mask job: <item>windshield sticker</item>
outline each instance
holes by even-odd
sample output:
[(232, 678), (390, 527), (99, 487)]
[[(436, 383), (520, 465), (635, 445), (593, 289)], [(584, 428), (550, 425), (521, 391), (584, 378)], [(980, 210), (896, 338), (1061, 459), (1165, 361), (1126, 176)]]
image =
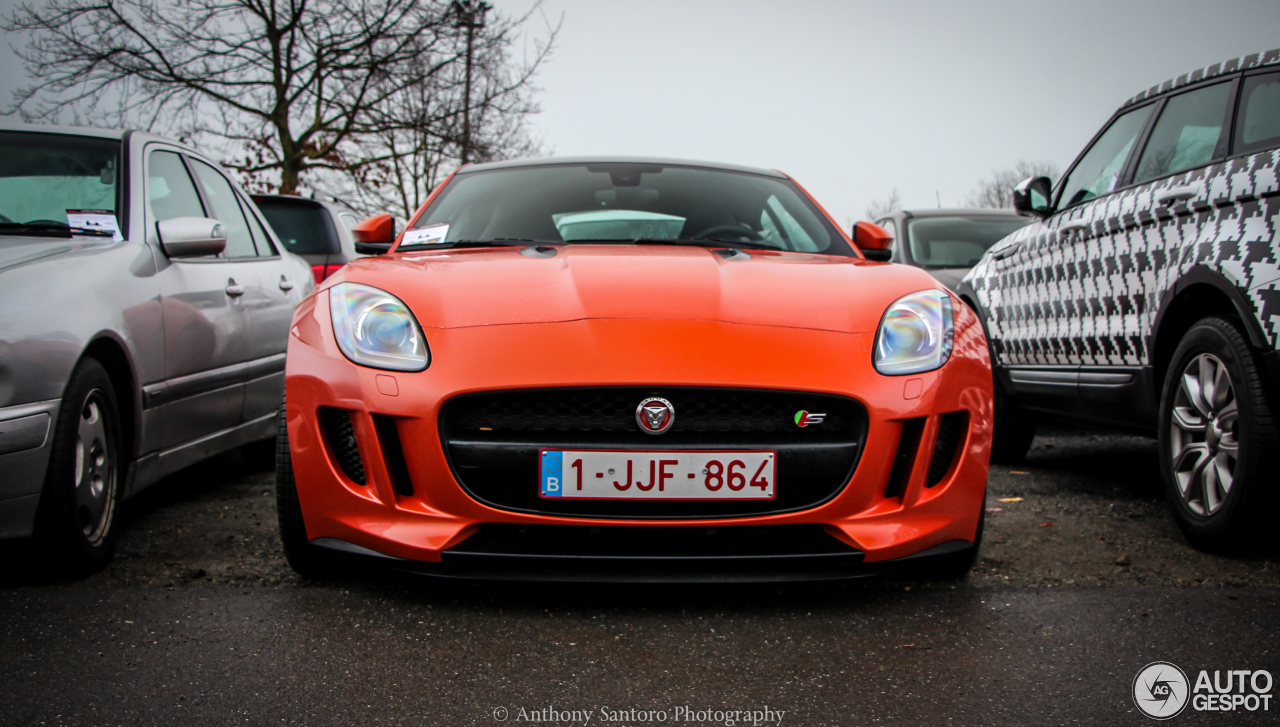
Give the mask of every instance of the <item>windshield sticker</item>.
[(97, 239), (110, 235), (114, 241), (120, 241), (124, 238), (120, 232), (115, 214), (109, 210), (70, 210), (66, 210), (67, 224), (71, 229), (73, 239)]
[(431, 245), (444, 243), (450, 226), (447, 222), (420, 228), (406, 230), (401, 242), (401, 246), (416, 245)]

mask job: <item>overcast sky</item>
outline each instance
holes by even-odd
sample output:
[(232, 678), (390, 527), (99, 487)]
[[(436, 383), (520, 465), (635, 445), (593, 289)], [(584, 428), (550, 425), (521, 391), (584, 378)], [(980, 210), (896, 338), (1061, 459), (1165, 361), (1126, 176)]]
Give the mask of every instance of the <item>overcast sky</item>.
[[(1064, 169), (1123, 100), (1163, 80), (1219, 61), (1280, 46), (1280, 3), (1275, 0), (1124, 0), (913, 2), (714, 0), (543, 0), (542, 10), (553, 22), (564, 16), (556, 54), (539, 77), (542, 111), (535, 128), (557, 155), (611, 153), (704, 159), (781, 169), (795, 177), (842, 223), (860, 218), (867, 204), (898, 188), (905, 208), (959, 205), (979, 178), (1024, 159), (1052, 161)], [(532, 0), (489, 0), (504, 13), (524, 12)]]
[[(543, 112), (533, 121), (537, 133), (557, 155), (608, 154), (671, 156), (778, 168), (796, 177), (842, 224), (860, 218), (867, 204), (897, 188), (906, 208), (960, 205), (978, 179), (1022, 159), (1051, 161), (1064, 168), (1123, 100), (1176, 75), (1226, 59), (1280, 46), (1280, 3), (1275, 0), (1125, 0), (914, 2), (715, 0), (543, 0), (542, 12), (551, 23), (564, 19), (555, 54), (538, 79)], [(22, 39), (8, 38), (0, 52), (0, 98), (7, 99), (24, 74), (7, 46)], [(533, 0), (489, 0), (509, 15), (527, 12)], [(534, 17), (529, 32), (541, 31), (542, 18)], [(0, 0), (5, 13), (15, 0)]]

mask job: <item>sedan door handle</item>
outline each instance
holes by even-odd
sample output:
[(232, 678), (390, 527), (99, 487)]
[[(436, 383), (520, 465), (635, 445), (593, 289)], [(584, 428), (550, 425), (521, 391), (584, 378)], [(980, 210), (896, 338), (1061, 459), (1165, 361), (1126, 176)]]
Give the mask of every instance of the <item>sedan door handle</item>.
[(1155, 201), (1157, 205), (1167, 206), (1173, 203), (1187, 201), (1199, 195), (1202, 190), (1202, 186), (1198, 182), (1193, 184), (1177, 186), (1169, 188), (1160, 192), (1155, 195)]
[(245, 290), (243, 286), (233, 282), (225, 288), (226, 295), (233, 297), (238, 297), (244, 294)]
[(282, 275), (279, 284), (279, 288), (283, 291), (288, 291), (294, 288), (294, 284)]

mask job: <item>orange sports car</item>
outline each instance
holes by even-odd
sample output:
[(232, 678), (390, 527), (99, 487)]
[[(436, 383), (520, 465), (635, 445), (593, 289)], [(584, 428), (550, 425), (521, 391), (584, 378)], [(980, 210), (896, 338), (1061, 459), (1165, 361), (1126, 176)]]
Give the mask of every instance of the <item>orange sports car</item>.
[(884, 262), (890, 235), (871, 223), (858, 223), (851, 240), (798, 184), (779, 172), (686, 161), (620, 158), (563, 158), (467, 165), (441, 184), (398, 235), (388, 214), (369, 218), (354, 230), (363, 244), (395, 242), (389, 253), (350, 262), (299, 305), (292, 323), (279, 437), (278, 508), (285, 553), (303, 575), (324, 576), (340, 557), (439, 575), (491, 579), (680, 581), (765, 581), (852, 577), (917, 564), (944, 578), (960, 576), (972, 566), (981, 538), (992, 423), (992, 383), (985, 339), (975, 314), (921, 269)]

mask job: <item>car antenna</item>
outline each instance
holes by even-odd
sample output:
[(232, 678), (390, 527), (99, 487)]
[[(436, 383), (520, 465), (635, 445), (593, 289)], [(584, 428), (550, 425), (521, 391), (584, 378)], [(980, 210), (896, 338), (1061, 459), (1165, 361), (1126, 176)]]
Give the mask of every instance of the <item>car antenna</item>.
[(940, 197), (940, 193), (936, 190), (935, 189), (935, 194), (937, 201), (937, 205), (940, 210), (941, 208)]

